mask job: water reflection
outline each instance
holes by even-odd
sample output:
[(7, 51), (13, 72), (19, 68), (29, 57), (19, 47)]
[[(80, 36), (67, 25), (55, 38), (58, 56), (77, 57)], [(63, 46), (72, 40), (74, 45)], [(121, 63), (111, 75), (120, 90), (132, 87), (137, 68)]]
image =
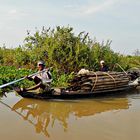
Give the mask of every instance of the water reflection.
[(15, 104), (12, 108), (12, 110), (16, 112), (21, 116), (35, 127), (37, 133), (43, 132), (47, 137), (50, 137), (49, 129), (54, 127), (54, 125), (60, 125), (63, 127), (64, 131), (68, 131), (68, 128), (70, 121), (69, 121), (71, 116), (72, 116), (77, 119), (79, 118), (91, 116), (96, 115), (99, 113), (105, 112), (108, 111), (124, 109), (128, 109), (129, 107), (129, 103), (127, 98), (108, 98), (104, 100), (98, 99), (85, 100), (67, 101), (44, 101), (28, 99), (22, 99)]

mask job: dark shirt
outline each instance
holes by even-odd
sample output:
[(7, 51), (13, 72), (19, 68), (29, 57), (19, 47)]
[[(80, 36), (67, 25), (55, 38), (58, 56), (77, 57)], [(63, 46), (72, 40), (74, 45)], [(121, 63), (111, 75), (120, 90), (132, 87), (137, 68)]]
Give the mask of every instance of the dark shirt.
[(103, 67), (100, 67), (100, 71), (105, 72), (109, 71), (108, 70), (108, 68), (105, 64)]

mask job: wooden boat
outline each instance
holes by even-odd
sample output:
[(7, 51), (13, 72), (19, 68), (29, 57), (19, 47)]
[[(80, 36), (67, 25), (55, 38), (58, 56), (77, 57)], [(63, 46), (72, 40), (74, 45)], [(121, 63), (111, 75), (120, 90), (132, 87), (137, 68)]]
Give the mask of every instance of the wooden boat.
[[(40, 93), (35, 92), (37, 91), (31, 91), (23, 92), (25, 91), (20, 92), (15, 90), (19, 95), (25, 98), (29, 98), (42, 99), (72, 99), (87, 98), (97, 97), (110, 94), (112, 95), (113, 94), (120, 94), (124, 91), (127, 91), (131, 89), (135, 89), (129, 86), (127, 86), (127, 87), (115, 89), (102, 91), (90, 92), (80, 92), (72, 91), (68, 91), (65, 89), (51, 89), (51, 91)], [(59, 90), (60, 90), (60, 92), (56, 91)]]
[(49, 90), (42, 93), (40, 93), (36, 91), (30, 91), (26, 92), (24, 91), (20, 91), (18, 88), (14, 90), (23, 97), (29, 98), (46, 99), (61, 99), (82, 98), (86, 98), (98, 96), (102, 96), (106, 94), (113, 94), (120, 93), (120, 92), (136, 88), (136, 87), (139, 83), (138, 84), (138, 80), (130, 81), (130, 78), (126, 73), (122, 72), (87, 72), (89, 73), (84, 73), (77, 75), (71, 80), (70, 85), (69, 87), (65, 88), (53, 88)]

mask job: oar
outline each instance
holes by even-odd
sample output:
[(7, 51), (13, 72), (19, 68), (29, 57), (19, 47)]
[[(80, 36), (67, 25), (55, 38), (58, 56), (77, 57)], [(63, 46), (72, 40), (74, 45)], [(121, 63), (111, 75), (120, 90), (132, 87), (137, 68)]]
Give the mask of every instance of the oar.
[[(26, 77), (24, 77), (19, 79), (18, 79), (8, 83), (1, 85), (0, 88), (3, 88), (7, 86), (11, 85), (20, 81), (24, 80)], [(44, 71), (46, 71), (46, 69), (43, 70), (35, 73), (34, 73), (28, 76), (29, 77), (31, 77), (40, 73)]]

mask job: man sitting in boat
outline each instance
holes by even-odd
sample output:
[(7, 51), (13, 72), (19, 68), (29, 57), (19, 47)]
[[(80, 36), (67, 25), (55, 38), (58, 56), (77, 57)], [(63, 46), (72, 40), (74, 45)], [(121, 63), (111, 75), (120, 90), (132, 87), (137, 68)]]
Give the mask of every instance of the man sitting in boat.
[(100, 63), (100, 71), (105, 72), (109, 71), (108, 70), (108, 66), (106, 65), (104, 60), (101, 60)]
[(32, 87), (28, 88), (21, 88), (21, 91), (26, 91), (39, 89), (43, 91), (48, 91), (50, 89), (50, 85), (52, 80), (52, 76), (50, 72), (50, 70), (45, 68), (45, 63), (43, 61), (39, 61), (37, 64), (38, 70), (39, 73), (36, 75), (31, 77), (27, 76), (25, 77), (29, 80), (32, 81), (32, 80), (34, 81), (36, 85)]

